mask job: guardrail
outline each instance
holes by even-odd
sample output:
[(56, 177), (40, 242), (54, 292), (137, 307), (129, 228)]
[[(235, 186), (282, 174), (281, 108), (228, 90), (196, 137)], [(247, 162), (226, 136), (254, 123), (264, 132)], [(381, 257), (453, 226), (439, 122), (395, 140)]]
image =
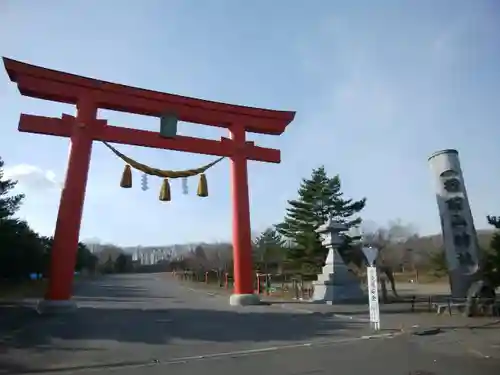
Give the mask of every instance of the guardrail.
[(489, 316), (500, 316), (500, 301), (476, 297), (471, 299), (463, 298), (455, 298), (448, 296), (435, 296), (437, 295), (421, 296), (414, 295), (412, 296), (402, 297), (396, 298), (386, 304), (399, 303), (408, 303), (410, 306), (410, 312), (415, 312), (425, 310), (429, 312), (435, 311), (439, 316), (447, 311), (450, 317), (455, 312), (462, 314), (467, 313), (468, 302), (474, 311), (474, 315)]

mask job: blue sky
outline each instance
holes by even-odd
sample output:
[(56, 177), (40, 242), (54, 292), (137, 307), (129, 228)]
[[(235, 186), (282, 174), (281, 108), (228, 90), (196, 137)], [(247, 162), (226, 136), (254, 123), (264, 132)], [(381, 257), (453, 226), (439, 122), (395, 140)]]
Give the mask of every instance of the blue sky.
[[(46, 67), (150, 89), (244, 105), (297, 111), (297, 117), (282, 137), (250, 136), (258, 144), (282, 149), (281, 165), (251, 162), (249, 170), (253, 232), (283, 219), (287, 199), (294, 198), (301, 178), (308, 176), (313, 168), (324, 164), (330, 174), (340, 174), (345, 195), (355, 198), (368, 197), (363, 217), (382, 225), (397, 218), (414, 225), (422, 234), (439, 232), (439, 221), (427, 156), (440, 148), (458, 148), (477, 228), (486, 227), (485, 214), (500, 214), (498, 155), (500, 143), (500, 7), (497, 1), (467, 0), (373, 1), (226, 0), (56, 1), (3, 0), (0, 4), (0, 54)], [(118, 187), (123, 164), (102, 145), (95, 143), (80, 238), (97, 238), (123, 245), (176, 243), (230, 239), (231, 225), (229, 183), (229, 163), (226, 159), (207, 174), (211, 196), (203, 200), (195, 196), (196, 180), (190, 182), (190, 195), (182, 196), (180, 183), (173, 183), (173, 201), (167, 204), (157, 201), (160, 181), (150, 180), (151, 189), (144, 193), (139, 187), (140, 175), (135, 174), (136, 188), (129, 191)], [(73, 107), (21, 97), (5, 73), (0, 73), (0, 145), (9, 175), (20, 179), (19, 189), (28, 195), (20, 214), (43, 234), (52, 234), (57, 212), (60, 184), (64, 177), (68, 150), (68, 139), (17, 133), (19, 112), (51, 116), (75, 112)], [(214, 159), (208, 156), (121, 146), (117, 148), (130, 156), (163, 169), (193, 168)], [(159, 129), (159, 119), (103, 111), (99, 114), (111, 124), (153, 130)], [(222, 130), (182, 123), (181, 134), (211, 138), (228, 135)]]

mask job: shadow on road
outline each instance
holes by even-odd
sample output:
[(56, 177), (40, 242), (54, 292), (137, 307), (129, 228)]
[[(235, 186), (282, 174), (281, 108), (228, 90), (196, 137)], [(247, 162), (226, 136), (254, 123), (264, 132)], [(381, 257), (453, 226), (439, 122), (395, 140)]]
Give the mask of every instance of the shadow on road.
[[(271, 305), (245, 308), (229, 308), (226, 303), (218, 305), (218, 301), (204, 304), (208, 297), (203, 294), (187, 294), (183, 289), (156, 282), (153, 276), (110, 276), (85, 283), (84, 287), (76, 289), (76, 299), (81, 301), (79, 309), (73, 314), (48, 317), (37, 315), (31, 304), (0, 304), (0, 338), (11, 336), (0, 343), (0, 375), (28, 373), (40, 373), (46, 371), (75, 371), (79, 369), (100, 369), (165, 361), (169, 359), (270, 347), (324, 339), (351, 337), (366, 334), (366, 323), (332, 318), (333, 313), (319, 314), (298, 313)], [(337, 313), (353, 315), (368, 313), (364, 307), (346, 306), (344, 310)], [(394, 347), (404, 349), (395, 355), (403, 356), (408, 347), (394, 340)], [(357, 353), (352, 358), (358, 363), (363, 356)], [(386, 348), (377, 342), (376, 348)], [(11, 335), (18, 328), (23, 329)]]
[(219, 311), (213, 310), (177, 308), (171, 309), (156, 309), (90, 308), (82, 307), (75, 314), (55, 318), (38, 317), (36, 323), (31, 328), (19, 334), (11, 344), (16, 347), (38, 347), (50, 344), (53, 339), (74, 340), (110, 340), (114, 341), (163, 345), (174, 339), (210, 342), (234, 342), (238, 341), (257, 342), (282, 341), (300, 341), (332, 333), (341, 329), (357, 327), (359, 323), (347, 323), (305, 314), (254, 312), (250, 313), (226, 310)]
[(26, 323), (38, 317), (34, 303), (18, 302), (14, 301), (10, 302), (6, 301), (0, 301), (0, 341), (4, 335), (10, 334), (13, 331), (23, 328)]
[(275, 306), (254, 306), (246, 308), (229, 308), (226, 301), (219, 303), (203, 294), (190, 294), (173, 284), (169, 286), (150, 276), (114, 276), (86, 282), (75, 289), (75, 297), (80, 306), (73, 314), (50, 316), (40, 316), (35, 313), (34, 306), (20, 303), (0, 306), (0, 374), (39, 372), (56, 367), (68, 369), (80, 367), (100, 366), (149, 361), (153, 358), (165, 359), (219, 352), (230, 352), (244, 349), (293, 344), (332, 337), (352, 336), (354, 330), (364, 331), (366, 325), (353, 322), (343, 322), (330, 317), (286, 311)]
[(160, 298), (164, 299), (170, 297), (163, 294), (157, 294), (159, 295), (152, 294), (149, 288), (135, 285), (120, 285), (122, 278), (125, 282), (127, 277), (113, 276), (112, 278), (108, 277), (110, 282), (106, 282), (106, 279), (90, 282), (92, 283), (86, 283), (84, 288), (75, 287), (75, 295), (76, 299), (81, 298), (94, 298), (101, 297), (106, 299), (110, 298), (149, 299)]
[(266, 312), (264, 307), (257, 307), (264, 310), (260, 312), (253, 311), (249, 313), (242, 311), (175, 308), (169, 309), (87, 308), (79, 308), (73, 315), (46, 317), (39, 316), (24, 330), (8, 341), (3, 343), (3, 352), (0, 356), (0, 374), (40, 372), (54, 366), (68, 370), (82, 366), (89, 368), (94, 365), (103, 366), (121, 366), (149, 360), (153, 355), (170, 358), (180, 356), (232, 351), (241, 348), (283, 345), (316, 339), (324, 339), (333, 334), (337, 338), (347, 334), (340, 329), (358, 327), (356, 323), (337, 322), (331, 319), (304, 314), (296, 314), (284, 312)]

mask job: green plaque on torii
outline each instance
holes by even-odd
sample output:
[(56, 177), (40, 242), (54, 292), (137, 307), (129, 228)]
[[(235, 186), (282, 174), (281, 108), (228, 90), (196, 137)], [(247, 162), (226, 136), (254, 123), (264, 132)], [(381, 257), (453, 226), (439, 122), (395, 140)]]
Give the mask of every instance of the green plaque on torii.
[(178, 118), (173, 114), (166, 114), (161, 116), (160, 121), (161, 119), (160, 128), (160, 135), (163, 137), (168, 138), (172, 138), (176, 136), (177, 132), (177, 128)]

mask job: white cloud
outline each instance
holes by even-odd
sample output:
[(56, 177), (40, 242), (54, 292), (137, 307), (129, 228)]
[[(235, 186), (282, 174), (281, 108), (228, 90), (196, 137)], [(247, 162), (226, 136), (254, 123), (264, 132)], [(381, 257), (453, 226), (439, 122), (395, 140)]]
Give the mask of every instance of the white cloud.
[(5, 178), (19, 181), (17, 186), (20, 190), (30, 192), (40, 192), (57, 191), (62, 188), (61, 182), (57, 180), (55, 173), (51, 170), (44, 170), (41, 168), (36, 166), (25, 164), (19, 164), (5, 169), (4, 174)]

